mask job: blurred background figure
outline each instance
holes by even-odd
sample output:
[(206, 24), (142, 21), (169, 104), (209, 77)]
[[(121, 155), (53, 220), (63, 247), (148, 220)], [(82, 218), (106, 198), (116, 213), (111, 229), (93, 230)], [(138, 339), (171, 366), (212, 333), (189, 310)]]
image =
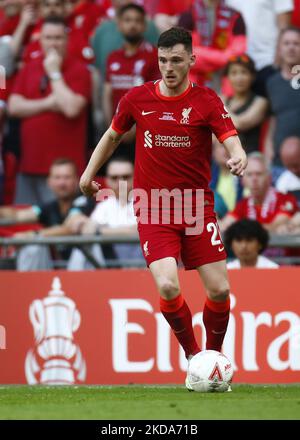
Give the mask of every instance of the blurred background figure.
[[(181, 26), (189, 28), (192, 32), (193, 38), (193, 51), (196, 56), (196, 62), (191, 71), (191, 80), (199, 84), (204, 84), (212, 88), (218, 93), (220, 92), (223, 78), (222, 74), (223, 70), (232, 55), (242, 55), (246, 50), (246, 46), (245, 29), (243, 20), (239, 13), (227, 7), (224, 0), (194, 0), (188, 13), (183, 14), (179, 22)], [(230, 93), (223, 85), (223, 90), (224, 94)]]
[[(0, 218), (9, 219), (17, 224), (22, 223), (32, 223), (32, 229), (22, 232), (15, 233), (14, 236), (21, 238), (29, 238), (38, 235), (44, 237), (50, 237), (68, 235), (72, 234), (72, 230), (63, 222), (70, 216), (75, 215), (81, 212), (89, 215), (94, 206), (93, 201), (79, 195), (79, 178), (75, 163), (68, 159), (60, 158), (53, 163), (50, 168), (47, 183), (55, 198), (50, 202), (39, 205), (34, 205), (24, 208), (4, 207), (0, 207)], [(53, 268), (53, 258), (67, 261), (70, 255), (70, 248), (63, 246), (57, 247), (55, 252), (52, 252), (48, 246), (38, 245), (26, 245), (19, 248), (17, 255), (17, 269), (21, 271), (44, 270)]]
[[(110, 125), (114, 113), (121, 98), (133, 87), (138, 86), (146, 82), (160, 78), (160, 74), (157, 61), (157, 49), (149, 43), (144, 40), (144, 34), (146, 26), (146, 18), (144, 8), (135, 4), (129, 4), (122, 7), (118, 12), (118, 27), (125, 41), (122, 48), (111, 53), (107, 59), (106, 76), (103, 93), (103, 109), (106, 128)], [(135, 127), (122, 138), (123, 151), (132, 161), (134, 160), (135, 146)]]
[[(108, 236), (118, 235), (119, 236), (131, 236), (137, 233), (137, 221), (134, 212), (132, 195), (130, 193), (133, 187), (133, 164), (126, 157), (117, 157), (110, 160), (108, 164), (106, 178), (108, 186), (111, 188), (111, 196), (97, 204), (90, 217), (80, 214), (71, 217), (67, 224), (73, 233), (77, 233), (85, 235), (95, 234), (99, 235)], [(105, 259), (114, 260), (119, 260), (142, 259), (142, 252), (139, 244), (121, 244), (113, 244), (101, 245), (95, 244), (90, 247), (90, 251), (98, 262), (105, 266)], [(68, 266), (68, 270), (81, 270), (94, 268), (87, 260), (80, 250), (75, 249), (72, 253)], [(120, 195), (120, 183), (126, 184), (126, 197)]]
[(241, 0), (226, 0), (226, 5), (234, 9), (240, 13), (244, 20), (246, 28), (247, 44), (247, 52), (254, 61), (257, 72), (256, 80), (254, 86), (254, 90), (258, 95), (266, 96), (266, 83), (269, 77), (275, 72), (274, 65), (276, 62), (276, 51), (279, 32), (290, 25), (292, 12), (294, 8), (293, 0), (253, 0), (249, 1)]
[(21, 151), (20, 166), (16, 191), (16, 203), (38, 204), (49, 201), (53, 196), (47, 185), (47, 175), (51, 163), (62, 155), (74, 161), (81, 174), (86, 162), (87, 104), (91, 96), (91, 80), (89, 71), (83, 63), (67, 55), (67, 36), (64, 22), (58, 18), (49, 18), (43, 23), (40, 40), (43, 56), (26, 64), (19, 74), (14, 87), (8, 106), (10, 114), (21, 119)]
[(293, 195), (278, 193), (275, 188), (271, 186), (271, 174), (265, 158), (263, 154), (255, 151), (248, 156), (248, 165), (244, 173), (243, 182), (245, 188), (249, 191), (250, 195), (244, 198), (238, 202), (234, 210), (227, 214), (224, 219), (220, 221), (220, 227), (223, 232), (232, 224), (237, 221), (245, 218), (259, 221), (268, 231), (275, 232), (288, 222), (297, 211), (297, 201)]
[(268, 107), (268, 102), (266, 98), (257, 95), (253, 92), (252, 87), (256, 74), (254, 63), (245, 53), (243, 55), (231, 57), (226, 67), (225, 72), (233, 91), (233, 95), (227, 98), (223, 97), (226, 107), (229, 111), (234, 124), (238, 131), (241, 142), (247, 154), (260, 149), (260, 140), (262, 124), (266, 118)]
[(179, 25), (180, 21), (181, 15), (189, 11), (192, 6), (194, 2), (193, 0), (184, 0), (180, 1), (176, 0), (158, 0), (157, 3), (157, 9), (154, 18), (155, 23), (160, 33), (165, 31), (172, 27)]
[(240, 179), (230, 173), (230, 171), (226, 164), (229, 158), (225, 149), (223, 145), (219, 143), (217, 139), (214, 137), (213, 146), (212, 177), (210, 187), (221, 196), (224, 201), (226, 205), (228, 210), (231, 211), (235, 208), (237, 202), (242, 198), (243, 192), (243, 187)]
[[(123, 6), (133, 2), (129, 0), (113, 0), (111, 1), (113, 8), (113, 17), (107, 20), (105, 20), (97, 27), (91, 40), (95, 58), (95, 65), (100, 73), (103, 80), (106, 77), (106, 66), (107, 58), (112, 51), (119, 49), (124, 45), (125, 41), (118, 27), (118, 23), (119, 19), (118, 12)], [(158, 40), (159, 34), (152, 20), (147, 18), (145, 33), (144, 34), (144, 40), (156, 46)]]
[(269, 234), (258, 221), (246, 219), (244, 219), (234, 223), (227, 229), (224, 240), (228, 252), (232, 251), (237, 258), (227, 264), (227, 269), (238, 269), (246, 267), (265, 268), (277, 268), (280, 266), (262, 255), (261, 255), (267, 247), (269, 239)]
[(276, 188), (279, 192), (284, 193), (290, 193), (294, 195), (297, 199), (299, 208), (300, 206), (300, 138), (293, 136), (292, 137), (286, 138), (280, 148), (280, 155), (282, 163), (286, 170), (281, 174), (276, 183)]
[(299, 70), (295, 71), (294, 68), (300, 65), (300, 29), (296, 28), (287, 28), (281, 32), (278, 44), (278, 48), (280, 67), (279, 71), (270, 78), (267, 83), (267, 90), (271, 108), (272, 115), (266, 140), (265, 151), (266, 156), (273, 166), (273, 182), (277, 179), (284, 170), (279, 153), (281, 145), (286, 138), (292, 136), (300, 137), (300, 125), (298, 122), (300, 119), (300, 96), (299, 89), (300, 85), (298, 77)]

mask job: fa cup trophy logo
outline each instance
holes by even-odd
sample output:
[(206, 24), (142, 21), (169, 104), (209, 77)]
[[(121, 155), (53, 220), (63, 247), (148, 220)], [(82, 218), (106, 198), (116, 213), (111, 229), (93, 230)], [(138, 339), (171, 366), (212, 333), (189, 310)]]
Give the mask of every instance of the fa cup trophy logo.
[(52, 288), (46, 297), (41, 300), (36, 300), (30, 305), (29, 312), (30, 320), (33, 326), (36, 346), (27, 353), (25, 364), (25, 372), (27, 380), (29, 384), (73, 384), (77, 381), (84, 382), (86, 377), (86, 365), (81, 353), (80, 349), (73, 341), (73, 333), (77, 331), (80, 325), (81, 318), (79, 313), (73, 300), (67, 297), (61, 288), (61, 283), (59, 277), (54, 277), (52, 284)]

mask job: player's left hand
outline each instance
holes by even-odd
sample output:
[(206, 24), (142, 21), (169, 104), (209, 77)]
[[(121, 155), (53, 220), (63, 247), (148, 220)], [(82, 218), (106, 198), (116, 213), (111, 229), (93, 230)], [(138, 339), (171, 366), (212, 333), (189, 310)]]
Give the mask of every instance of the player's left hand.
[(233, 157), (229, 159), (226, 164), (232, 174), (237, 176), (242, 177), (244, 173), (244, 171), (247, 165), (247, 158), (235, 157)]

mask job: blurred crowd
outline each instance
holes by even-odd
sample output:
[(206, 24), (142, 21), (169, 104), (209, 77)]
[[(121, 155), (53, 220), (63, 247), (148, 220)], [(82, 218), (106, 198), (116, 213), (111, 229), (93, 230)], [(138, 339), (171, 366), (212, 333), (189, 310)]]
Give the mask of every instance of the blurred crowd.
[[(269, 234), (299, 234), (300, 227), (300, 0), (135, 0), (0, 0), (0, 220), (11, 220), (12, 226), (0, 226), (0, 236), (30, 237), (35, 235), (58, 236), (75, 234), (112, 235), (136, 235), (136, 226), (131, 199), (121, 202), (118, 192), (119, 182), (126, 180), (129, 194), (132, 184), (135, 143), (134, 128), (123, 137), (122, 143), (98, 178), (102, 186), (113, 190), (111, 199), (96, 203), (79, 195), (78, 179), (102, 133), (107, 129), (121, 97), (133, 87), (159, 78), (156, 43), (161, 32), (178, 25), (191, 31), (197, 61), (191, 72), (191, 81), (213, 88), (221, 97), (231, 115), (249, 159), (249, 165), (242, 179), (232, 176), (226, 166), (227, 157), (224, 147), (213, 137), (212, 189), (215, 195), (215, 208), (230, 258), (238, 257), (231, 264), (232, 269), (243, 266), (274, 267), (268, 257), (299, 254), (298, 250), (278, 249), (267, 250)], [(24, 270), (52, 268), (54, 259), (63, 259), (70, 269), (88, 269), (91, 264), (80, 251), (63, 247), (54, 249), (31, 244), (17, 249), (17, 269)], [(91, 245), (89, 251), (104, 266), (107, 259), (124, 260), (143, 258), (139, 246), (131, 244)]]

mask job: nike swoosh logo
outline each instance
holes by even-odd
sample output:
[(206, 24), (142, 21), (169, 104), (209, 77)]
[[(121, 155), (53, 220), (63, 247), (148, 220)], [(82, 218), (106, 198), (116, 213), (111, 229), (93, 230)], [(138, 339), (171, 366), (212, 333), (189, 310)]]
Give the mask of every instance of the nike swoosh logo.
[(221, 252), (224, 250), (224, 246), (220, 247), (219, 246), (218, 251)]
[(144, 116), (145, 115), (151, 114), (156, 112), (157, 111), (152, 111), (148, 112), (142, 111), (142, 115)]
[(218, 331), (212, 330), (212, 333), (216, 334), (216, 335), (225, 333), (226, 331), (227, 330), (222, 331)]

